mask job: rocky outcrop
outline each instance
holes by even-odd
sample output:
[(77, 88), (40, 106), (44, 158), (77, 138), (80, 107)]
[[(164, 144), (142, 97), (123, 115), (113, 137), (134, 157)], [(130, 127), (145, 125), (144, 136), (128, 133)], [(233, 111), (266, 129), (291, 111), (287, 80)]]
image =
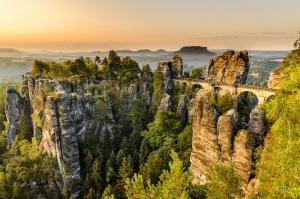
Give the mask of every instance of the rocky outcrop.
[(220, 149), (220, 161), (226, 163), (230, 163), (231, 159), (232, 151), (234, 144), (233, 145), (235, 135), (237, 134), (239, 122), (240, 118), (238, 113), (236, 110), (232, 109), (219, 117), (217, 124), (218, 136), (218, 141)]
[(285, 68), (289, 68), (292, 65), (296, 65), (298, 60), (300, 59), (300, 49), (296, 49), (292, 51), (291, 51), (286, 58), (285, 57), (279, 67), (271, 71), (268, 82), (268, 87), (274, 89), (279, 89), (280, 87), (280, 81), (285, 77), (284, 72)]
[(6, 117), (7, 119), (9, 124), (7, 132), (7, 142), (9, 146), (11, 146), (17, 134), (17, 131), (19, 127), (19, 122), (21, 115), (23, 111), (23, 100), (22, 98), (15, 88), (11, 86), (8, 86), (7, 89), (7, 93), (5, 101), (5, 107)]
[(167, 94), (165, 94), (161, 101), (159, 109), (162, 110), (167, 111), (171, 111), (172, 107), (172, 103), (171, 96)]
[(269, 77), (268, 83), (268, 87), (274, 89), (279, 89), (279, 85), (280, 81), (284, 78), (284, 75), (283, 70), (282, 72), (280, 68), (278, 68), (273, 70), (272, 70)]
[(79, 152), (78, 143), (86, 138), (85, 137), (94, 133), (96, 124), (94, 119), (95, 117), (95, 106), (91, 94), (87, 94), (83, 96), (73, 93), (69, 94), (65, 92), (60, 92), (56, 98), (51, 96), (47, 97), (45, 105), (45, 120), (42, 131), (42, 139), (41, 144), (49, 156), (57, 160), (58, 166), (63, 178), (64, 185), (67, 186), (70, 192), (72, 197), (78, 197), (80, 192), (80, 171)]
[[(100, 85), (91, 84), (88, 80), (74, 76), (65, 81), (59, 81), (51, 79), (34, 78), (29, 75), (24, 75), (21, 95), (14, 87), (7, 87), (6, 108), (6, 114), (9, 122), (8, 135), (8, 145), (12, 144), (16, 136), (21, 115), (24, 114), (33, 123), (34, 131), (34, 136), (41, 139), (41, 145), (46, 153), (55, 160), (56, 164), (55, 168), (59, 177), (56, 183), (59, 189), (67, 191), (72, 197), (76, 198), (80, 196), (81, 174), (79, 151), (79, 144), (88, 138), (101, 141), (107, 131), (114, 137), (115, 118), (112, 104), (112, 100), (104, 91), (101, 95), (93, 89), (105, 88), (114, 85), (111, 81), (97, 83)], [(152, 74), (144, 74), (139, 81), (133, 83), (123, 89), (113, 86), (116, 92), (120, 92), (124, 98), (122, 106), (125, 112), (129, 111), (133, 101), (137, 99), (145, 99), (145, 107), (150, 108), (152, 100), (152, 93), (151, 88), (153, 79)], [(95, 99), (99, 103), (101, 114), (96, 106)]]
[(221, 55), (216, 57), (215, 59), (211, 59), (208, 64), (206, 68), (206, 79), (215, 82), (221, 82), (229, 84), (243, 84), (246, 82), (247, 76), (249, 69), (249, 63), (248, 52), (246, 51), (239, 51), (237, 52), (232, 50), (228, 50)]
[(255, 139), (255, 147), (256, 147), (262, 144), (266, 134), (267, 130), (267, 125), (265, 116), (265, 112), (262, 109), (256, 108), (252, 110), (250, 114), (250, 119), (248, 123), (248, 127), (247, 129), (249, 133), (253, 134), (253, 136)]
[(199, 90), (194, 100), (192, 129), (193, 131), (191, 161), (191, 170), (194, 177), (193, 179), (193, 183), (206, 183), (206, 175), (210, 166), (217, 163), (232, 164), (235, 170), (240, 176), (242, 180), (244, 190), (252, 176), (254, 150), (261, 145), (265, 136), (266, 129), (265, 116), (263, 110), (256, 108), (250, 112), (250, 119), (247, 125), (247, 130), (242, 128), (241, 122), (239, 114), (236, 110), (232, 109), (221, 115), (217, 111), (214, 105), (211, 104), (209, 98), (204, 90)]
[(254, 152), (255, 139), (252, 134), (250, 134), (247, 130), (243, 129), (241, 129), (236, 136), (234, 140), (234, 145), (232, 157), (232, 160), (234, 168), (237, 173), (241, 178), (244, 186), (246, 186), (249, 181), (251, 173), (253, 152)]
[(206, 181), (205, 176), (208, 170), (209, 166), (213, 163), (217, 163), (219, 159), (219, 147), (217, 144), (217, 122), (219, 115), (217, 111), (214, 107), (210, 102), (208, 97), (204, 90), (200, 90), (197, 94), (195, 98), (196, 99), (192, 125), (193, 133), (192, 142), (191, 165), (191, 169), (194, 177), (193, 180), (194, 183), (205, 183)]
[(179, 100), (176, 112), (176, 117), (180, 119), (180, 129), (182, 130), (186, 125), (188, 121), (188, 100), (186, 96), (187, 95), (181, 95), (179, 99)]
[(176, 78), (181, 78), (183, 75), (183, 61), (181, 57), (177, 54), (172, 58), (172, 64), (173, 76), (178, 77)]

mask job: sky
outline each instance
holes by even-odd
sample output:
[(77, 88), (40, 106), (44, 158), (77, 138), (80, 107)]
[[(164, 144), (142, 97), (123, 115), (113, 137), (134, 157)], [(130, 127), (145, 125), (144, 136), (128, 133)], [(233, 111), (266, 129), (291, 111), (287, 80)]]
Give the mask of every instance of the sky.
[(300, 26), (300, 0), (0, 0), (0, 48), (15, 48), (23, 50), (79, 51), (119, 49), (161, 49), (174, 50), (186, 45), (197, 45), (206, 46), (210, 49), (230, 49), (285, 50), (291, 49), (293, 42), (299, 36)]

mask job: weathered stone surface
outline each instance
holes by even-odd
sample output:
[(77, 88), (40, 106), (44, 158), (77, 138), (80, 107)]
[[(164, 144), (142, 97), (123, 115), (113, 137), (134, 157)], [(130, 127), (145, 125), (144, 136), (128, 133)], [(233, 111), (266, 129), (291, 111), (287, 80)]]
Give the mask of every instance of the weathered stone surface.
[(219, 148), (217, 142), (218, 141), (217, 134), (217, 120), (219, 116), (215, 108), (211, 105), (209, 100), (204, 90), (200, 90), (197, 94), (195, 98), (195, 106), (194, 110), (192, 126), (193, 132), (192, 146), (191, 161), (191, 168), (193, 176), (194, 176), (193, 183), (206, 183), (205, 175), (207, 172), (210, 165), (219, 161)]
[(234, 143), (234, 148), (232, 156), (232, 160), (234, 167), (235, 171), (239, 174), (242, 180), (244, 185), (245, 185), (249, 182), (251, 171), (252, 162), (252, 158), (254, 150), (254, 145), (255, 141), (253, 136), (247, 130), (241, 129), (243, 130), (240, 130), (235, 138)]
[(70, 189), (70, 192), (73, 197), (79, 196), (80, 190), (80, 174), (79, 151), (78, 145), (79, 141), (84, 139), (86, 135), (92, 134), (96, 124), (94, 119), (95, 115), (95, 106), (91, 94), (87, 94), (83, 96), (74, 93), (70, 94), (63, 92), (58, 93), (57, 100), (53, 97), (47, 97), (45, 108), (45, 120), (42, 132), (42, 145), (49, 155), (57, 160), (58, 166), (63, 178), (64, 185)]
[(161, 101), (160, 107), (159, 108), (160, 110), (171, 111), (172, 103), (171, 96), (167, 94), (165, 94)]
[(248, 72), (249, 68), (249, 63), (248, 52), (246, 51), (241, 51), (237, 52), (230, 50), (229, 50), (225, 52), (221, 56), (217, 56), (214, 60), (210, 60), (208, 65), (206, 68), (206, 79), (215, 82), (223, 82), (229, 84), (233, 84), (240, 83), (242, 84), (246, 82)]
[(251, 172), (253, 168), (253, 157), (255, 149), (263, 142), (266, 130), (265, 115), (261, 109), (256, 108), (251, 112), (247, 130), (241, 129), (240, 117), (237, 111), (233, 109), (219, 116), (214, 106), (210, 102), (204, 90), (200, 90), (194, 99), (193, 120), (192, 124), (193, 130), (191, 161), (191, 169), (193, 176), (193, 183), (206, 183), (206, 176), (209, 166), (218, 163), (233, 164), (235, 170), (241, 177), (244, 190), (252, 176)]
[(181, 57), (177, 54), (172, 58), (172, 63), (173, 77), (180, 78), (183, 76), (183, 61)]
[(252, 110), (250, 114), (250, 119), (248, 123), (248, 129), (247, 127), (248, 132), (252, 133), (254, 138), (255, 138), (255, 147), (256, 147), (262, 144), (266, 133), (266, 124), (265, 113), (262, 109), (256, 108)]
[(22, 98), (15, 88), (11, 86), (8, 86), (7, 89), (7, 93), (5, 101), (5, 109), (6, 117), (9, 123), (9, 124), (7, 132), (7, 142), (9, 146), (11, 146), (16, 136), (19, 125), (19, 122), (21, 114), (23, 110), (23, 100)]
[(238, 112), (236, 110), (232, 109), (219, 117), (217, 125), (218, 137), (218, 141), (220, 148), (221, 152), (220, 153), (220, 161), (226, 163), (230, 163), (231, 161), (231, 155), (233, 147), (234, 137), (237, 133), (239, 120), (240, 120)]
[(269, 88), (275, 89), (279, 89), (279, 85), (280, 81), (284, 78), (284, 74), (282, 70), (279, 68), (272, 70), (269, 76), (268, 85)]
[(176, 117), (180, 119), (181, 129), (182, 130), (186, 125), (188, 121), (188, 103), (186, 95), (181, 95), (179, 99), (179, 100), (176, 112)]

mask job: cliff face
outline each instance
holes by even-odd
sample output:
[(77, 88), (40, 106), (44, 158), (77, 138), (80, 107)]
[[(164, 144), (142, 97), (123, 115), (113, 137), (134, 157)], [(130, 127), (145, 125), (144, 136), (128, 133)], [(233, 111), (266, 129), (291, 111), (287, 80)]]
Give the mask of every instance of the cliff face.
[[(281, 80), (285, 77), (284, 72), (285, 69), (290, 67), (290, 65), (294, 64), (298, 64), (295, 62), (299, 62), (296, 60), (299, 60), (300, 56), (300, 49), (296, 49), (296, 50), (291, 51), (288, 56), (284, 59), (280, 66), (272, 71), (271, 71), (268, 82), (268, 87), (274, 89), (279, 89), (279, 84)], [(296, 63), (293, 63), (294, 62)]]
[(196, 101), (193, 113), (193, 139), (191, 159), (191, 169), (194, 177), (193, 182), (196, 183), (206, 183), (206, 176), (209, 166), (216, 163), (232, 164), (236, 172), (241, 176), (244, 185), (245, 187), (251, 178), (252, 165), (254, 161), (253, 157), (255, 148), (261, 144), (265, 134), (265, 125), (261, 125), (265, 123), (265, 117), (262, 110), (257, 108), (252, 110), (248, 124), (248, 129), (240, 129), (241, 124), (239, 122), (239, 115), (237, 111), (233, 109), (221, 115), (217, 111), (210, 102), (204, 91), (199, 91), (195, 99)]
[(24, 112), (23, 107), (24, 101), (20, 94), (18, 92), (14, 87), (8, 86), (7, 89), (7, 93), (5, 101), (5, 106), (6, 118), (7, 118), (10, 125), (9, 126), (7, 133), (8, 141), (7, 141), (9, 146), (11, 146), (17, 134), (18, 126), (19, 128), (19, 122), (21, 115), (22, 112)]
[(210, 60), (206, 69), (206, 79), (215, 82), (222, 82), (230, 84), (242, 83), (242, 84), (246, 82), (247, 76), (249, 69), (249, 63), (248, 52), (246, 51), (241, 51), (237, 52), (230, 50), (228, 50), (221, 55), (216, 57), (216, 58)]
[[(194, 183), (206, 183), (206, 175), (210, 166), (217, 163), (232, 164), (237, 174), (239, 174), (242, 180), (244, 189), (253, 177), (252, 173), (254, 162), (254, 153), (256, 148), (262, 145), (266, 132), (265, 112), (257, 107), (252, 110), (249, 115), (249, 119), (246, 123), (242, 122), (239, 110), (232, 109), (222, 114), (216, 110), (220, 110), (211, 103), (207, 93), (201, 89), (193, 100), (194, 107), (189, 109), (192, 113), (193, 137), (191, 159), (191, 170), (194, 177), (193, 180)], [(217, 57), (209, 62), (206, 71), (206, 79), (215, 82), (222, 82), (230, 84), (245, 83), (249, 67), (248, 52), (241, 52), (227, 51), (222, 55)], [(213, 95), (222, 95), (216, 91)]]
[[(41, 139), (41, 145), (46, 153), (56, 161), (56, 168), (61, 177), (62, 181), (56, 182), (61, 190), (67, 189), (72, 197), (78, 197), (80, 193), (81, 178), (80, 174), (81, 170), (80, 166), (79, 147), (79, 143), (89, 138), (101, 141), (105, 131), (110, 132), (113, 138), (114, 116), (110, 99), (106, 96), (98, 96), (96, 93), (92, 94), (90, 90), (91, 86), (97, 87), (106, 86), (110, 86), (110, 82), (100, 82), (97, 86), (85, 79), (75, 78), (68, 81), (59, 81), (48, 79), (34, 78), (25, 74), (22, 87), (22, 93), (19, 93), (14, 87), (7, 87), (6, 108), (6, 114), (9, 122), (8, 135), (8, 144), (11, 145), (17, 135), (21, 114), (25, 113), (26, 118), (33, 124), (34, 136)], [(125, 88), (121, 88), (127, 93), (123, 106), (125, 111), (130, 109), (133, 100), (142, 97), (146, 99), (146, 106), (150, 107), (152, 98), (152, 94), (148, 87), (153, 78), (146, 75), (143, 80), (132, 84)], [(95, 99), (100, 97), (104, 107), (99, 114), (95, 103)]]
[(191, 162), (191, 169), (194, 177), (193, 181), (196, 183), (202, 183), (206, 182), (205, 175), (208, 170), (209, 165), (218, 162), (219, 158), (219, 146), (216, 144), (218, 139), (217, 134), (217, 120), (219, 115), (215, 108), (211, 105), (207, 96), (205, 92), (200, 90), (195, 98), (195, 107), (193, 117), (192, 127), (193, 131), (192, 145)]

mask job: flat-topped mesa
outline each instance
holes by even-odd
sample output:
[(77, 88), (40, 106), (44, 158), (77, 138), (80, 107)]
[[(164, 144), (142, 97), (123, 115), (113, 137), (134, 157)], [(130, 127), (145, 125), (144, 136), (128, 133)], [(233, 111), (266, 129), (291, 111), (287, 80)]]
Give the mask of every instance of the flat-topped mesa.
[(215, 55), (215, 53), (210, 51), (208, 51), (207, 47), (197, 46), (184, 46), (186, 47), (182, 47), (177, 53), (179, 53), (181, 55), (194, 55), (207, 56), (211, 56)]
[(208, 64), (206, 68), (206, 80), (209, 80), (215, 82), (221, 82), (229, 84), (244, 84), (246, 81), (249, 69), (249, 61), (248, 52), (246, 51), (240, 51), (226, 50), (222, 55), (218, 56), (214, 59), (211, 59)]

